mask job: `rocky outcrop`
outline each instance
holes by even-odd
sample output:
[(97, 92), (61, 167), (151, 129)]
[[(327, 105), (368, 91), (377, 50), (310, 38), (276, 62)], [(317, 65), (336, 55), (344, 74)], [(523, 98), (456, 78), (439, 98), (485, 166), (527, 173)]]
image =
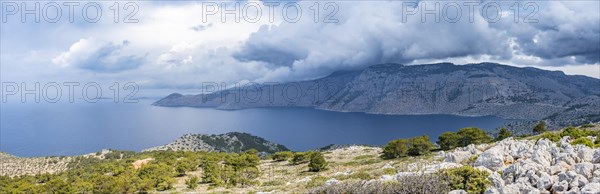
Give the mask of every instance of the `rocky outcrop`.
[[(492, 187), (488, 189), (488, 193), (544, 193), (557, 192), (586, 193), (596, 193), (600, 192), (600, 187), (597, 187), (600, 182), (600, 165), (593, 157), (595, 153), (600, 153), (600, 149), (579, 145), (574, 146), (569, 144), (569, 138), (563, 138), (562, 143), (559, 147), (557, 144), (546, 139), (534, 140), (515, 140), (510, 138), (499, 142), (481, 153), (473, 165), (476, 167), (482, 167), (494, 172), (488, 177), (492, 183)], [(501, 172), (501, 175), (496, 172)]]
[(490, 172), (489, 178), (491, 185), (485, 193), (492, 194), (537, 193), (591, 193), (600, 194), (600, 149), (592, 148), (582, 145), (570, 145), (571, 139), (566, 135), (557, 144), (547, 139), (531, 140), (517, 140), (510, 138), (490, 144), (471, 145), (444, 152), (439, 152), (436, 157), (443, 162), (424, 165), (424, 169), (408, 172), (400, 172), (396, 176), (412, 175), (416, 173), (431, 173), (447, 167), (458, 167), (462, 165), (469, 165), (469, 161), (476, 159), (472, 164), (476, 168)]
[(239, 153), (251, 149), (255, 149), (260, 152), (273, 153), (281, 151), (289, 151), (285, 146), (268, 141), (260, 137), (254, 136), (247, 133), (233, 132), (217, 135), (191, 134), (186, 134), (171, 143), (143, 150), (143, 151), (168, 150), (172, 150), (176, 151), (180, 150), (189, 151), (207, 151), (228, 152)]
[(24, 175), (34, 175), (48, 173), (54, 173), (61, 172), (68, 169), (69, 163), (74, 159), (71, 157), (46, 157), (24, 158), (14, 156), (6, 153), (0, 152), (0, 176), (11, 176), (9, 177)]

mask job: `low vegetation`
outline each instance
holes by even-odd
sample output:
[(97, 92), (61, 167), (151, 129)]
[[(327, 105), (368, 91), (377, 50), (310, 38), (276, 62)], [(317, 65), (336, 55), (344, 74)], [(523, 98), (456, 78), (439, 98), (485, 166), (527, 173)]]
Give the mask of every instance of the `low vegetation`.
[(489, 173), (483, 170), (476, 169), (471, 166), (462, 166), (462, 167), (446, 169), (441, 170), (437, 173), (445, 180), (448, 181), (449, 186), (453, 189), (458, 189), (467, 191), (469, 193), (484, 193), (486, 189), (492, 183), (488, 179)]
[[(462, 128), (457, 133), (451, 132), (446, 132), (440, 135), (437, 142), (442, 150), (448, 150), (453, 149), (457, 147), (463, 147), (471, 144), (475, 144), (488, 143), (492, 141), (492, 138), (486, 134), (484, 130), (477, 128)], [(510, 136), (509, 132), (505, 132), (501, 135), (505, 136)], [(501, 139), (506, 138), (504, 137)]]
[[(452, 190), (460, 189), (472, 193), (483, 193), (491, 184), (488, 178), (489, 172), (471, 167), (480, 155), (475, 155), (461, 161), (462, 167), (437, 170), (430, 173), (417, 172), (396, 176), (399, 172), (414, 172), (414, 164), (430, 164), (435, 161), (432, 151), (453, 149), (471, 144), (489, 143), (493, 141), (500, 141), (513, 135), (507, 129), (501, 129), (495, 138), (490, 137), (480, 128), (464, 128), (454, 132), (447, 132), (440, 135), (437, 141), (439, 147), (434, 145), (427, 135), (393, 140), (382, 148), (357, 146), (351, 149), (341, 148), (323, 151), (292, 152), (288, 151), (277, 152), (262, 161), (257, 150), (249, 150), (239, 153), (176, 151), (133, 152), (112, 150), (106, 153), (93, 154), (89, 157), (70, 157), (69, 169), (58, 173), (18, 176), (12, 177), (0, 176), (0, 193), (140, 193), (165, 192), (236, 193), (251, 193), (261, 191), (325, 193), (446, 193)], [(561, 131), (547, 131), (535, 136), (524, 137), (530, 139), (546, 138), (558, 143), (565, 136), (571, 137), (571, 144), (593, 147), (600, 147), (600, 133), (596, 127), (585, 127), (568, 127)], [(597, 137), (593, 141), (589, 136)], [(385, 177), (394, 177), (380, 181)]]
[(383, 152), (382, 157), (387, 159), (391, 159), (400, 157), (411, 156), (417, 156), (426, 154), (430, 152), (434, 147), (433, 143), (431, 143), (428, 136), (424, 135), (424, 136), (415, 137), (406, 139), (399, 139), (391, 141), (383, 148)]

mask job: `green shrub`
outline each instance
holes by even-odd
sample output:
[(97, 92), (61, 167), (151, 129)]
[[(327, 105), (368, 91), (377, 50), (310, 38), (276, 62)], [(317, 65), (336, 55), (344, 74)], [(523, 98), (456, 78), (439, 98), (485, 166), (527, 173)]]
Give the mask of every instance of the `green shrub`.
[(364, 171), (361, 171), (357, 172), (350, 174), (348, 178), (352, 179), (369, 180), (374, 178), (368, 173)]
[(441, 149), (444, 150), (448, 150), (456, 148), (458, 146), (460, 138), (457, 133), (451, 132), (444, 132), (438, 137), (438, 141), (437, 142)]
[(579, 127), (582, 128), (591, 128), (595, 126), (592, 124), (585, 124)]
[(467, 146), (471, 144), (479, 144), (486, 143), (490, 142), (492, 138), (485, 133), (486, 132), (481, 129), (477, 128), (463, 128), (458, 131), (457, 134), (460, 138), (459, 141), (458, 146), (462, 147)]
[(309, 153), (301, 152), (298, 152), (294, 153), (292, 158), (290, 162), (294, 165), (296, 165), (306, 163), (309, 161)]
[(559, 134), (551, 132), (546, 132), (539, 136), (540, 140), (541, 138), (545, 138), (550, 140), (554, 142), (556, 142), (560, 141), (561, 137)]
[(185, 181), (185, 182), (187, 186), (187, 188), (191, 189), (195, 189), (198, 185), (198, 178), (197, 176), (193, 176), (191, 177)]
[(326, 182), (327, 178), (322, 176), (313, 176), (315, 177), (311, 177), (311, 180), (307, 182), (307, 186), (310, 188), (317, 187), (322, 185)]
[(294, 154), (292, 152), (288, 151), (285, 151), (281, 152), (277, 152), (272, 155), (272, 159), (275, 161), (279, 162), (288, 160), (288, 159), (293, 157)]
[(261, 186), (276, 186), (283, 185), (286, 183), (282, 180), (274, 180), (270, 181), (267, 181), (262, 183)]
[(466, 165), (473, 166), (479, 156), (480, 155), (475, 155), (473, 156), (472, 156), (465, 160), (461, 161), (461, 164)]
[(382, 157), (388, 159), (396, 158), (401, 157), (407, 156), (409, 147), (408, 145), (409, 141), (406, 139), (396, 139), (398, 140), (393, 140), (388, 143), (383, 149), (383, 153)]
[(533, 130), (532, 128), (532, 132), (535, 134), (540, 134), (546, 132), (547, 130), (545, 126), (545, 122), (544, 121), (540, 121), (536, 126), (534, 126)]
[(409, 143), (408, 154), (413, 156), (417, 156), (426, 154), (430, 152), (430, 151), (434, 146), (427, 135), (423, 135), (423, 136), (416, 137), (409, 139)]
[(501, 128), (496, 138), (495, 137), (495, 141), (500, 141), (507, 138), (512, 136), (513, 135), (512, 132), (509, 131), (505, 128)]
[(451, 188), (456, 190), (457, 189), (461, 189), (466, 191), (469, 193), (484, 193), (487, 187), (491, 185), (491, 181), (487, 178), (490, 174), (487, 172), (482, 170), (476, 169), (470, 166), (461, 166), (463, 167), (448, 169), (444, 169), (437, 172), (439, 173), (444, 179), (448, 181)]
[(575, 140), (570, 143), (572, 145), (584, 145), (589, 147), (592, 148), (594, 147), (594, 143), (589, 139), (585, 137), (581, 137)]
[(430, 141), (428, 136), (424, 135), (407, 139), (399, 139), (390, 141), (385, 147), (384, 145), (382, 157), (386, 159), (390, 159), (407, 156), (408, 155), (414, 156), (423, 155), (429, 153), (434, 146)]
[(569, 126), (570, 127), (565, 128), (560, 134), (561, 137), (568, 136), (572, 139), (577, 139), (581, 137), (586, 136), (586, 133), (583, 131), (577, 128)]
[(600, 136), (596, 136), (596, 140), (593, 142), (597, 145), (596, 146), (600, 147)]
[(397, 170), (394, 168), (384, 168), (383, 170), (383, 174), (388, 175), (393, 175), (397, 174)]
[(322, 153), (318, 152), (315, 152), (310, 155), (310, 160), (308, 165), (309, 169), (309, 171), (316, 172), (318, 172), (326, 169), (327, 165), (327, 163)]

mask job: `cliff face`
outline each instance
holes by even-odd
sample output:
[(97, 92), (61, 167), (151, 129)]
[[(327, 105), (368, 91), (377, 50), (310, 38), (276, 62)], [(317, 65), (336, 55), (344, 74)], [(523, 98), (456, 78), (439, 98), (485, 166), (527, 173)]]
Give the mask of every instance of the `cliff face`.
[(491, 63), (456, 65), (448, 63), (406, 66), (398, 64), (387, 64), (375, 65), (360, 71), (338, 72), (326, 77), (315, 80), (274, 85), (256, 85), (229, 89), (205, 95), (189, 95), (173, 94), (154, 103), (157, 106), (213, 107), (219, 109), (239, 109), (259, 107), (312, 107), (334, 111), (351, 112), (364, 112), (378, 114), (446, 114), (472, 116), (492, 115), (507, 119), (532, 120), (546, 120), (553, 126), (576, 125), (600, 120), (600, 80), (588, 77), (567, 75), (558, 71), (549, 71), (532, 68), (521, 68)]
[(144, 151), (167, 150), (180, 151), (178, 150), (189, 151), (206, 151), (229, 152), (239, 153), (251, 149), (255, 149), (260, 152), (273, 153), (281, 151), (289, 151), (285, 146), (268, 141), (260, 137), (253, 136), (246, 133), (232, 132), (230, 133), (215, 135), (193, 134), (186, 134), (171, 143), (143, 150)]

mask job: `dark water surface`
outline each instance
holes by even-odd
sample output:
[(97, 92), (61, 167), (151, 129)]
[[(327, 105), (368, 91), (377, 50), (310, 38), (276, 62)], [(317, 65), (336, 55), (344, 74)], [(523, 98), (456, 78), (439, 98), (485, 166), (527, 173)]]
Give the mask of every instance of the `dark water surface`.
[(110, 102), (62, 104), (35, 104), (3, 103), (1, 109), (0, 150), (19, 156), (75, 155), (95, 152), (105, 148), (140, 151), (142, 149), (168, 143), (186, 133), (218, 134), (234, 131), (247, 132), (284, 145), (293, 150), (298, 151), (317, 148), (331, 144), (361, 144), (382, 145), (393, 139), (427, 134), (435, 141), (440, 133), (451, 130), (455, 131), (461, 128), (473, 126), (491, 130), (503, 124), (505, 120), (491, 116), (481, 117), (466, 117), (443, 115), (424, 115), (408, 116), (376, 115), (360, 113), (346, 113), (325, 111), (308, 108), (263, 108), (232, 111), (225, 111), (206, 108), (193, 108), (181, 107), (175, 108), (151, 106), (152, 101), (144, 100), (134, 104), (114, 103)]

